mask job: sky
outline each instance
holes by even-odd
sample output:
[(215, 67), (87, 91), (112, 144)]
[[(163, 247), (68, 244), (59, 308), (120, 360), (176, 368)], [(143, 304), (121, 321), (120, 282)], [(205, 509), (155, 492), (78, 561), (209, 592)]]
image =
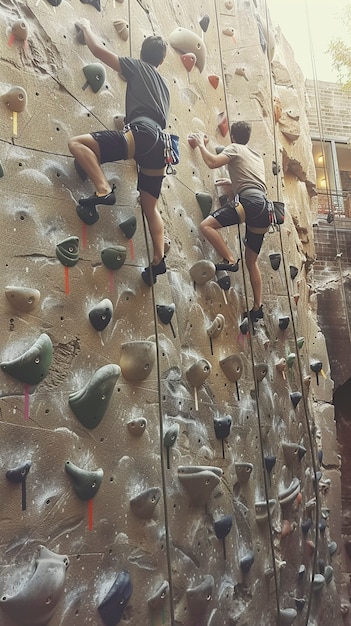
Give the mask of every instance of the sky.
[[(351, 0), (266, 0), (269, 11), (274, 25), (279, 24), (284, 35), (294, 50), (295, 59), (301, 68), (305, 78), (314, 79), (312, 65), (311, 46), (316, 70), (316, 79), (324, 81), (337, 82), (337, 73), (332, 68), (331, 57), (325, 52), (332, 38), (341, 36), (347, 43), (351, 37), (343, 22), (343, 8), (351, 4)], [(309, 30), (311, 35), (309, 38)]]

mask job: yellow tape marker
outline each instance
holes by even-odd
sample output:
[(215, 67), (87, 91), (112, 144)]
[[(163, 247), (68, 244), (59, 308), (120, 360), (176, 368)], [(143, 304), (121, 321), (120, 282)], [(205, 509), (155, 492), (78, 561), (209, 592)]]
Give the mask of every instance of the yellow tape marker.
[(18, 128), (18, 121), (17, 112), (13, 112), (12, 114), (13, 126), (13, 135), (17, 136)]

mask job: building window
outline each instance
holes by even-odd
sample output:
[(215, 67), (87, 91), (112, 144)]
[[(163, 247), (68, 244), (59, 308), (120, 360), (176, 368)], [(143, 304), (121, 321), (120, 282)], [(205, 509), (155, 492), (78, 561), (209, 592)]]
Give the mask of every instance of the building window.
[(316, 182), (318, 198), (318, 212), (323, 214), (332, 212), (341, 216), (351, 216), (351, 147), (348, 143), (329, 140), (323, 142), (316, 139), (312, 141), (313, 149), (313, 155), (316, 172)]

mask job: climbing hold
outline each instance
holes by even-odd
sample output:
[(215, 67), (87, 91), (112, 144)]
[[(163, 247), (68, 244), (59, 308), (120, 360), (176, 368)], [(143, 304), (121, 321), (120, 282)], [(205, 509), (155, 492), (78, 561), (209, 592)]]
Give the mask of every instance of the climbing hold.
[(266, 376), (268, 371), (268, 367), (267, 364), (263, 363), (259, 363), (254, 366), (255, 376), (257, 383), (261, 382)]
[(279, 269), (280, 264), (281, 260), (281, 254), (279, 253), (273, 253), (269, 255), (269, 259), (271, 264), (272, 269), (275, 270), (275, 271)]
[(315, 361), (310, 364), (310, 368), (316, 375), (316, 381), (318, 386), (319, 384), (319, 378), (318, 376), (320, 372), (325, 379), (325, 374), (323, 370), (323, 366), (321, 361)]
[(225, 137), (229, 131), (229, 127), (228, 120), (227, 116), (225, 112), (221, 112), (220, 114), (219, 112), (217, 119), (218, 123), (218, 127), (223, 137)]
[(201, 260), (197, 262), (190, 268), (189, 273), (195, 284), (200, 285), (204, 284), (215, 277), (216, 270), (215, 265), (211, 261), (205, 260)]
[(126, 220), (119, 224), (119, 226), (127, 238), (130, 239), (133, 237), (136, 231), (137, 225), (137, 221), (135, 216), (131, 216)]
[(234, 0), (225, 0), (225, 8), (226, 6), (227, 10), (231, 10), (233, 8), (234, 4)]
[(238, 354), (232, 354), (219, 361), (221, 367), (224, 373), (228, 379), (232, 382), (236, 382), (240, 379), (242, 372), (243, 366), (241, 358)]
[(169, 594), (169, 585), (168, 581), (164, 581), (154, 594), (148, 599), (148, 604), (151, 610), (161, 609), (164, 607), (166, 599)]
[(26, 478), (29, 472), (30, 468), (32, 464), (30, 460), (28, 460), (16, 467), (11, 469), (6, 472), (6, 478), (12, 483), (17, 484), (21, 483), (22, 487), (22, 511), (26, 511)]
[(270, 474), (276, 463), (276, 457), (274, 456), (269, 455), (264, 457), (264, 461), (267, 472)]
[(80, 0), (83, 4), (87, 4), (92, 6), (98, 10), (99, 12), (101, 11), (101, 7), (100, 0)]
[(118, 245), (119, 246), (105, 248), (101, 252), (101, 259), (103, 263), (108, 269), (115, 270), (119, 269), (124, 264), (126, 257), (127, 251), (125, 247)]
[(304, 536), (306, 536), (310, 528), (311, 528), (312, 522), (311, 518), (307, 518), (307, 519), (302, 521), (301, 524), (301, 529)]
[(24, 312), (29, 312), (33, 310), (39, 303), (40, 299), (40, 291), (36, 289), (32, 288), (21, 287), (13, 286), (5, 286), (5, 294), (9, 302), (17, 309)]
[(292, 352), (293, 353), (289, 353), (286, 359), (287, 364), (288, 368), (290, 368), (292, 367), (294, 363), (296, 358), (296, 354)]
[(304, 608), (306, 602), (305, 598), (295, 598), (295, 605), (298, 612), (301, 612)]
[(210, 18), (208, 14), (204, 14), (204, 16), (199, 20), (199, 24), (201, 28), (204, 32), (207, 32), (208, 26), (209, 26)]
[(59, 260), (64, 266), (71, 267), (76, 265), (79, 259), (79, 241), (78, 237), (72, 236), (62, 241), (56, 245), (56, 255)]
[(247, 82), (249, 79), (246, 73), (246, 69), (243, 67), (236, 67), (234, 73), (237, 75), (244, 77)]
[(299, 458), (299, 450), (300, 446), (298, 444), (294, 443), (286, 442), (282, 442), (282, 447), (286, 464), (290, 465), (297, 459), (295, 458)]
[(92, 308), (89, 313), (89, 319), (92, 325), (97, 331), (101, 331), (105, 329), (109, 323), (112, 317), (113, 309), (112, 303), (109, 299), (105, 298)]
[(154, 342), (146, 340), (142, 340), (138, 341), (133, 341), (122, 343), (121, 347), (121, 351), (120, 365), (123, 375), (126, 380), (135, 382), (145, 380), (150, 374), (153, 368), (156, 358), (156, 347)]
[(222, 439), (222, 440), (228, 437), (229, 437), (232, 423), (232, 419), (231, 416), (227, 415), (227, 416), (220, 418), (214, 418), (214, 426), (215, 434), (217, 439)]
[(296, 408), (302, 398), (302, 396), (301, 392), (297, 391), (290, 393), (290, 398), (294, 408)]
[(28, 37), (28, 27), (26, 22), (22, 19), (18, 19), (13, 23), (11, 31), (14, 38), (20, 41), (26, 41)]
[(281, 505), (289, 504), (289, 503), (293, 502), (300, 491), (300, 481), (299, 479), (295, 477), (291, 482), (288, 488), (283, 490), (283, 491), (278, 494), (278, 498)]
[(220, 482), (223, 471), (219, 468), (209, 466), (207, 467), (197, 466), (189, 467), (180, 466), (178, 469), (178, 478), (188, 493), (194, 506), (205, 506), (213, 490)]
[(131, 582), (129, 573), (125, 571), (121, 571), (117, 575), (116, 579), (105, 598), (98, 606), (98, 611), (105, 626), (115, 626), (120, 622), (133, 590), (133, 586)]
[(211, 372), (212, 367), (210, 363), (205, 359), (200, 359), (195, 363), (187, 370), (186, 374), (189, 382), (192, 387), (197, 388), (201, 386), (209, 376)]
[(135, 436), (139, 437), (140, 436), (145, 432), (147, 424), (147, 420), (144, 418), (139, 418), (131, 420), (127, 423), (127, 427), (130, 433)]
[(183, 53), (187, 53), (192, 52), (196, 57), (196, 63), (201, 73), (205, 67), (206, 57), (206, 48), (201, 38), (193, 32), (185, 28), (179, 27), (172, 32), (169, 37), (169, 42), (172, 47)]
[(224, 271), (218, 271), (216, 272), (217, 278), (217, 283), (219, 286), (223, 291), (227, 291), (229, 290), (231, 285), (231, 281), (229, 275)]
[(70, 461), (68, 460), (65, 464), (65, 469), (71, 479), (75, 493), (80, 500), (85, 501), (89, 500), (94, 497), (100, 488), (104, 472), (101, 467), (94, 471), (90, 471), (80, 468)]
[(62, 0), (48, 0), (49, 4), (50, 4), (55, 7), (59, 6), (61, 4)]
[(298, 349), (301, 349), (303, 347), (304, 343), (304, 337), (298, 337), (297, 340), (297, 345)]
[(71, 393), (68, 401), (71, 408), (78, 420), (88, 429), (93, 429), (100, 423), (104, 416), (107, 409), (116, 383), (120, 375), (121, 371), (120, 366), (113, 364), (108, 364), (98, 369), (92, 376), (87, 383), (81, 390)]
[(142, 519), (151, 519), (153, 515), (154, 510), (160, 499), (161, 495), (161, 491), (158, 487), (154, 487), (145, 490), (136, 496), (130, 499), (130, 505), (131, 509), (136, 516)]
[(220, 80), (218, 75), (213, 74), (208, 76), (208, 79), (211, 85), (214, 89), (218, 89), (217, 88), (219, 84), (219, 80)]
[(116, 114), (113, 119), (114, 119), (114, 125), (117, 131), (118, 130), (123, 130), (123, 129), (125, 125), (125, 115), (123, 114)]
[(323, 519), (322, 518), (319, 522), (318, 526), (321, 534), (323, 534), (325, 532), (327, 525), (326, 521)]
[(7, 92), (0, 97), (4, 102), (6, 107), (11, 111), (16, 113), (24, 111), (27, 105), (27, 93), (23, 88), (19, 86), (13, 87)]
[(156, 305), (156, 308), (158, 316), (161, 322), (166, 325), (170, 323), (172, 318), (175, 311), (175, 305), (176, 304), (172, 303), (169, 305)]
[(246, 335), (248, 333), (249, 329), (249, 322), (248, 317), (245, 316), (239, 326), (239, 329), (242, 334), (242, 335)]
[(214, 528), (216, 536), (219, 539), (224, 539), (229, 533), (232, 527), (233, 522), (232, 520), (232, 516), (230, 515), (226, 515), (214, 522)]
[(106, 76), (105, 67), (99, 63), (93, 63), (88, 65), (83, 68), (83, 72), (86, 78), (86, 82), (81, 89), (85, 90), (89, 85), (92, 89), (94, 93), (97, 93), (104, 83)]
[(276, 367), (277, 371), (281, 373), (284, 380), (286, 379), (285, 374), (285, 373), (287, 366), (286, 360), (285, 358), (281, 358), (276, 364)]
[(318, 573), (314, 575), (312, 583), (312, 588), (314, 592), (319, 592), (323, 587), (326, 581), (325, 582), (325, 578), (322, 574), (318, 574)]
[(254, 554), (253, 550), (249, 550), (247, 554), (243, 557), (240, 560), (240, 567), (243, 573), (246, 574), (248, 573), (254, 562)]
[(235, 35), (235, 29), (232, 27), (226, 27), (222, 29), (222, 33), (226, 36), (234, 37)]
[(279, 609), (279, 626), (289, 626), (295, 619), (297, 615), (297, 611), (295, 609), (291, 608), (287, 608), (285, 609)]
[(4, 171), (3, 168), (1, 164), (1, 161), (0, 163), (0, 177), (1, 179), (4, 175)]
[(43, 333), (33, 345), (22, 355), (11, 361), (1, 363), (1, 369), (5, 372), (21, 382), (31, 385), (36, 385), (44, 379), (48, 372), (51, 364), (53, 353), (53, 348), (51, 340), (47, 334)]
[(193, 68), (196, 63), (196, 55), (191, 52), (180, 55), (181, 56), (181, 60), (184, 66), (189, 73)]
[(113, 22), (113, 24), (119, 36), (123, 41), (127, 41), (129, 37), (129, 25), (127, 21), (123, 19), (118, 19)]
[(290, 276), (293, 281), (296, 277), (298, 273), (298, 268), (295, 266), (290, 265), (289, 267), (290, 271)]
[(272, 163), (272, 172), (276, 177), (280, 171), (280, 167), (277, 163), (277, 162), (273, 160)]
[(256, 502), (255, 505), (255, 510), (256, 522), (259, 523), (265, 522), (268, 518), (268, 514), (272, 514), (276, 504), (276, 499), (270, 499), (269, 502), (269, 509), (266, 501)]
[(76, 37), (79, 43), (83, 45), (86, 45), (85, 39), (84, 32), (76, 22), (75, 26), (76, 30)]
[(242, 484), (246, 484), (248, 481), (250, 477), (253, 470), (253, 466), (251, 463), (245, 462), (235, 462), (235, 469), (237, 477), (241, 485)]
[(278, 323), (279, 327), (280, 330), (284, 331), (288, 327), (290, 320), (291, 319), (287, 316), (285, 316), (280, 318)]
[(303, 578), (306, 572), (306, 568), (304, 564), (301, 564), (298, 571), (298, 577), (300, 580), (300, 582)]
[(210, 326), (207, 330), (207, 333), (210, 338), (215, 338), (219, 336), (223, 330), (225, 323), (225, 319), (223, 315), (221, 314), (217, 314), (214, 320)]
[(204, 219), (208, 216), (211, 210), (213, 201), (212, 197), (209, 193), (199, 192), (195, 194), (196, 198), (201, 210)]
[(64, 589), (66, 571), (69, 565), (69, 561), (67, 556), (60, 555), (52, 552), (44, 546), (40, 546), (39, 551), (39, 555), (35, 562), (35, 570), (31, 578), (15, 596), (9, 596), (2, 594), (0, 598), (0, 606), (8, 617), (20, 626), (42, 626), (47, 624), (51, 619)]
[(175, 445), (180, 429), (179, 424), (173, 424), (164, 434), (164, 440), (163, 438), (164, 446), (167, 448), (173, 447)]
[(207, 610), (209, 606), (212, 599), (213, 590), (214, 584), (214, 579), (212, 575), (206, 575), (202, 583), (195, 587), (187, 589), (186, 594), (187, 601), (190, 613), (194, 616), (203, 616)]
[(325, 568), (324, 572), (324, 576), (326, 584), (329, 584), (331, 581), (333, 577), (333, 567), (329, 565), (328, 564)]
[(333, 541), (328, 544), (328, 549), (330, 556), (332, 556), (336, 553), (337, 549), (337, 543), (334, 541)]

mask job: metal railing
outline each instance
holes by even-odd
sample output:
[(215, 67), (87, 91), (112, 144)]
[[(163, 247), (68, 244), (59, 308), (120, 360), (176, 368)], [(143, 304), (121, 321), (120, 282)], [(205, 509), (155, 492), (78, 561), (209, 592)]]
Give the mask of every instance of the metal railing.
[(318, 214), (327, 214), (331, 213), (336, 216), (341, 217), (351, 217), (351, 191), (347, 192), (325, 191), (317, 190)]

